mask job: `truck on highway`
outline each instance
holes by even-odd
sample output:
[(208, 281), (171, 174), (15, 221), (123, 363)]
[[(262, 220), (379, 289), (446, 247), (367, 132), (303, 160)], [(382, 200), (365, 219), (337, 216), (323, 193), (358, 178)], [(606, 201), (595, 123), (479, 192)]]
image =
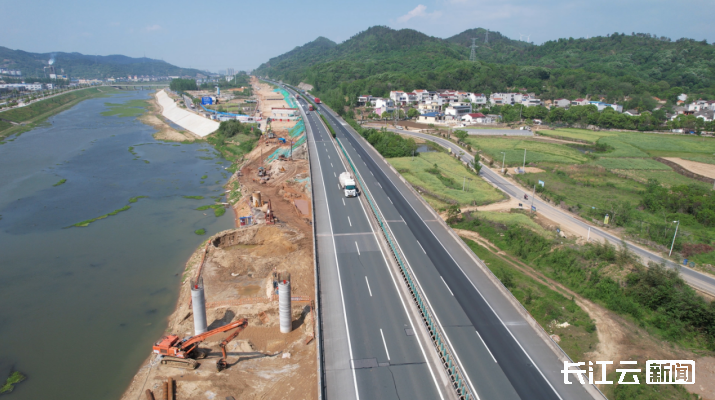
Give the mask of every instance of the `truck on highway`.
[(344, 172), (339, 175), (339, 184), (340, 188), (344, 190), (345, 197), (357, 197), (357, 190), (355, 181), (352, 176), (349, 172)]
[(316, 97), (315, 99), (314, 97), (314, 101), (316, 104), (320, 104), (321, 103), (320, 99)]
[(309, 105), (309, 111), (314, 111), (314, 109), (313, 105)]

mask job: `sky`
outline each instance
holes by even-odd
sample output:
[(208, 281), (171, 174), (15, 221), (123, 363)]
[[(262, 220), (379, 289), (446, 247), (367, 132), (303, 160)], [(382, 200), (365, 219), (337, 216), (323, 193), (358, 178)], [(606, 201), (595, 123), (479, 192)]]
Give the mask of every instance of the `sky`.
[(173, 0), (102, 2), (83, 0), (64, 2), (33, 0), (16, 1), (0, 0), (0, 46), (32, 52), (76, 52), (95, 55), (121, 54), (126, 56), (162, 59), (175, 65), (217, 72), (224, 69), (251, 70), (269, 59), (322, 36), (339, 43), (372, 26), (382, 25), (397, 29), (409, 28), (437, 37), (446, 38), (471, 28), (483, 28), (500, 32), (510, 38), (528, 40), (536, 44), (560, 38), (604, 36), (612, 32), (648, 33), (677, 39), (683, 37), (715, 43), (715, 25), (711, 21), (715, 11), (715, 0), (692, 0), (688, 2), (657, 0), (400, 0), (385, 1), (369, 0), (236, 1), (216, 0), (208, 2)]

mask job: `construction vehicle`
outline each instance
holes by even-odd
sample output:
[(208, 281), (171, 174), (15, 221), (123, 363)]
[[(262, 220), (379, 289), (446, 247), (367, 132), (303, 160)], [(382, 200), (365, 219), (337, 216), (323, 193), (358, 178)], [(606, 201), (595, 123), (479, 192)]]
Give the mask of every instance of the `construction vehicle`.
[[(153, 348), (153, 352), (162, 356), (161, 363), (168, 366), (186, 369), (196, 369), (199, 365), (196, 358), (205, 358), (208, 352), (199, 350), (199, 344), (212, 336), (232, 330), (237, 329), (234, 335), (228, 336), (232, 339), (248, 325), (248, 319), (244, 318), (223, 326), (195, 336), (182, 339), (175, 335), (166, 336), (154, 344)], [(225, 367), (225, 349), (223, 358)]]
[(357, 191), (355, 181), (349, 172), (344, 172), (339, 175), (339, 184), (340, 188), (344, 190), (345, 197), (357, 197)]
[(265, 176), (266, 174), (265, 168), (261, 166), (262, 167), (258, 167), (258, 176), (261, 177)]
[(284, 138), (278, 138), (278, 140), (279, 142), (284, 144), (286, 143), (286, 139)]
[(321, 103), (320, 99), (316, 97), (315, 99), (314, 97), (314, 101), (316, 104), (320, 104)]

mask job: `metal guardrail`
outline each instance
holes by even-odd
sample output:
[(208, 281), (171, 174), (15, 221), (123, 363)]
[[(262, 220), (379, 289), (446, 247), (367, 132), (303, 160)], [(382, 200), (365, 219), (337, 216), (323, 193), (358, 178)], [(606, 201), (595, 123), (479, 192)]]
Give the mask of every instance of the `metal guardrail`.
[[(437, 323), (432, 311), (426, 301), (413, 277), (413, 273), (404, 261), (404, 256), (395, 244), (391, 230), (382, 217), (372, 198), (366, 191), (362, 191), (365, 196), (387, 242), (400, 268), (401, 273), (422, 315), (423, 322), (429, 331), (432, 341), (439, 353), (442, 362), (451, 379), (458, 396), (465, 400), (472, 400), (477, 398), (472, 389), (468, 384), (464, 374), (456, 363), (453, 351), (444, 338), (444, 334)], [(335, 139), (339, 146), (350, 166), (356, 179), (362, 188), (366, 186), (357, 172), (356, 168), (339, 139)]]

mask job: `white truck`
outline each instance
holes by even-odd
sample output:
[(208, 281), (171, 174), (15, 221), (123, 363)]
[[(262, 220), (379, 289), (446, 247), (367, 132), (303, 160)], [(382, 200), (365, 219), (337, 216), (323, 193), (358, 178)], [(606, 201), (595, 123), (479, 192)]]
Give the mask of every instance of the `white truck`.
[(339, 187), (344, 190), (345, 197), (357, 197), (357, 190), (355, 181), (349, 172), (344, 172), (339, 175)]

